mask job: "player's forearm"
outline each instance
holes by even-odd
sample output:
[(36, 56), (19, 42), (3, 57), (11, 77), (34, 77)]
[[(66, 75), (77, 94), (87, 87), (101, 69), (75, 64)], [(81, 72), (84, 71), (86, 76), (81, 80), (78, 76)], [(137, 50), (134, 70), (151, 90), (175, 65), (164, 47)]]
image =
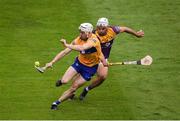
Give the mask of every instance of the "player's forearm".
[(103, 64), (106, 68), (108, 65), (108, 64), (105, 58), (101, 58), (102, 65)]
[(122, 27), (123, 31), (122, 29), (122, 32), (125, 32), (133, 35), (137, 37), (138, 37), (138, 35), (136, 31), (130, 28), (126, 27)]
[(84, 46), (80, 45), (78, 45), (66, 44), (66, 47), (70, 49), (76, 50), (77, 51), (81, 51), (86, 49)]
[(51, 62), (53, 65), (55, 63), (63, 57), (65, 56), (65, 53), (63, 52), (59, 52), (61, 53), (57, 54)]
[(66, 49), (57, 54), (51, 62), (53, 64), (58, 61), (65, 56), (70, 53), (71, 50), (70, 49)]
[(101, 52), (99, 59), (100, 57), (100, 60), (103, 64), (104, 66), (108, 66), (108, 64), (103, 54)]

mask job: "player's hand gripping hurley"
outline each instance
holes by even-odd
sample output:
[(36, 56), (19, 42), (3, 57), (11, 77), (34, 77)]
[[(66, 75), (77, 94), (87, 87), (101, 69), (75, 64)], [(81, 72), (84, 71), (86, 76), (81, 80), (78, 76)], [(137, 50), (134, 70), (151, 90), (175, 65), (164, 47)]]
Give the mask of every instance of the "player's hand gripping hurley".
[(33, 67), (37, 68), (35, 69), (41, 73), (45, 73), (43, 72), (48, 68), (52, 68), (52, 64), (48, 63), (43, 67), (41, 67), (35, 64), (35, 66)]

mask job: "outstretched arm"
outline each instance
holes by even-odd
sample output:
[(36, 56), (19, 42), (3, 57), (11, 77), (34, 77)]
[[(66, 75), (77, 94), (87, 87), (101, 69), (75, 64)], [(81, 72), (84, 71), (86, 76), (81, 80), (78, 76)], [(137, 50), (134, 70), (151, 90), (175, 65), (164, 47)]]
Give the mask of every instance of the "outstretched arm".
[(137, 32), (134, 30), (128, 27), (120, 27), (120, 31), (121, 33), (124, 32), (131, 34), (139, 38), (144, 36), (144, 32), (141, 30), (137, 31)]
[(71, 49), (78, 51), (82, 51), (90, 48), (93, 47), (93, 44), (88, 43), (81, 45), (79, 45), (67, 44), (65, 39), (62, 39), (60, 40), (64, 45), (65, 46), (68, 48)]
[(65, 56), (70, 53), (72, 49), (67, 48), (57, 54), (53, 59), (53, 60), (46, 64), (46, 66), (47, 68), (52, 67), (53, 64), (58, 61)]

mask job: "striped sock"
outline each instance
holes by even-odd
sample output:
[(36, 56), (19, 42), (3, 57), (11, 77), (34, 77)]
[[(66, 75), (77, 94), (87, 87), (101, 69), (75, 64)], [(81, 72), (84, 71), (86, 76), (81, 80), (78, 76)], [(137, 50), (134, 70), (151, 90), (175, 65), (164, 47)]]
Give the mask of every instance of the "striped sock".
[(61, 103), (58, 99), (57, 101), (53, 102), (53, 104), (58, 105)]

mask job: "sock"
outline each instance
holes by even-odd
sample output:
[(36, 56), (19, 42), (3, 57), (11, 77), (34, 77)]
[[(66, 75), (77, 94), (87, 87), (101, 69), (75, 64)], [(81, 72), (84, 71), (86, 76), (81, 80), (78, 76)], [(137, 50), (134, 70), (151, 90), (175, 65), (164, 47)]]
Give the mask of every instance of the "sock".
[(85, 89), (88, 93), (89, 89), (87, 86)]
[(91, 90), (92, 89), (91, 86), (86, 87), (85, 89), (87, 92)]
[(61, 103), (58, 99), (57, 101), (53, 102), (53, 104), (58, 105)]

